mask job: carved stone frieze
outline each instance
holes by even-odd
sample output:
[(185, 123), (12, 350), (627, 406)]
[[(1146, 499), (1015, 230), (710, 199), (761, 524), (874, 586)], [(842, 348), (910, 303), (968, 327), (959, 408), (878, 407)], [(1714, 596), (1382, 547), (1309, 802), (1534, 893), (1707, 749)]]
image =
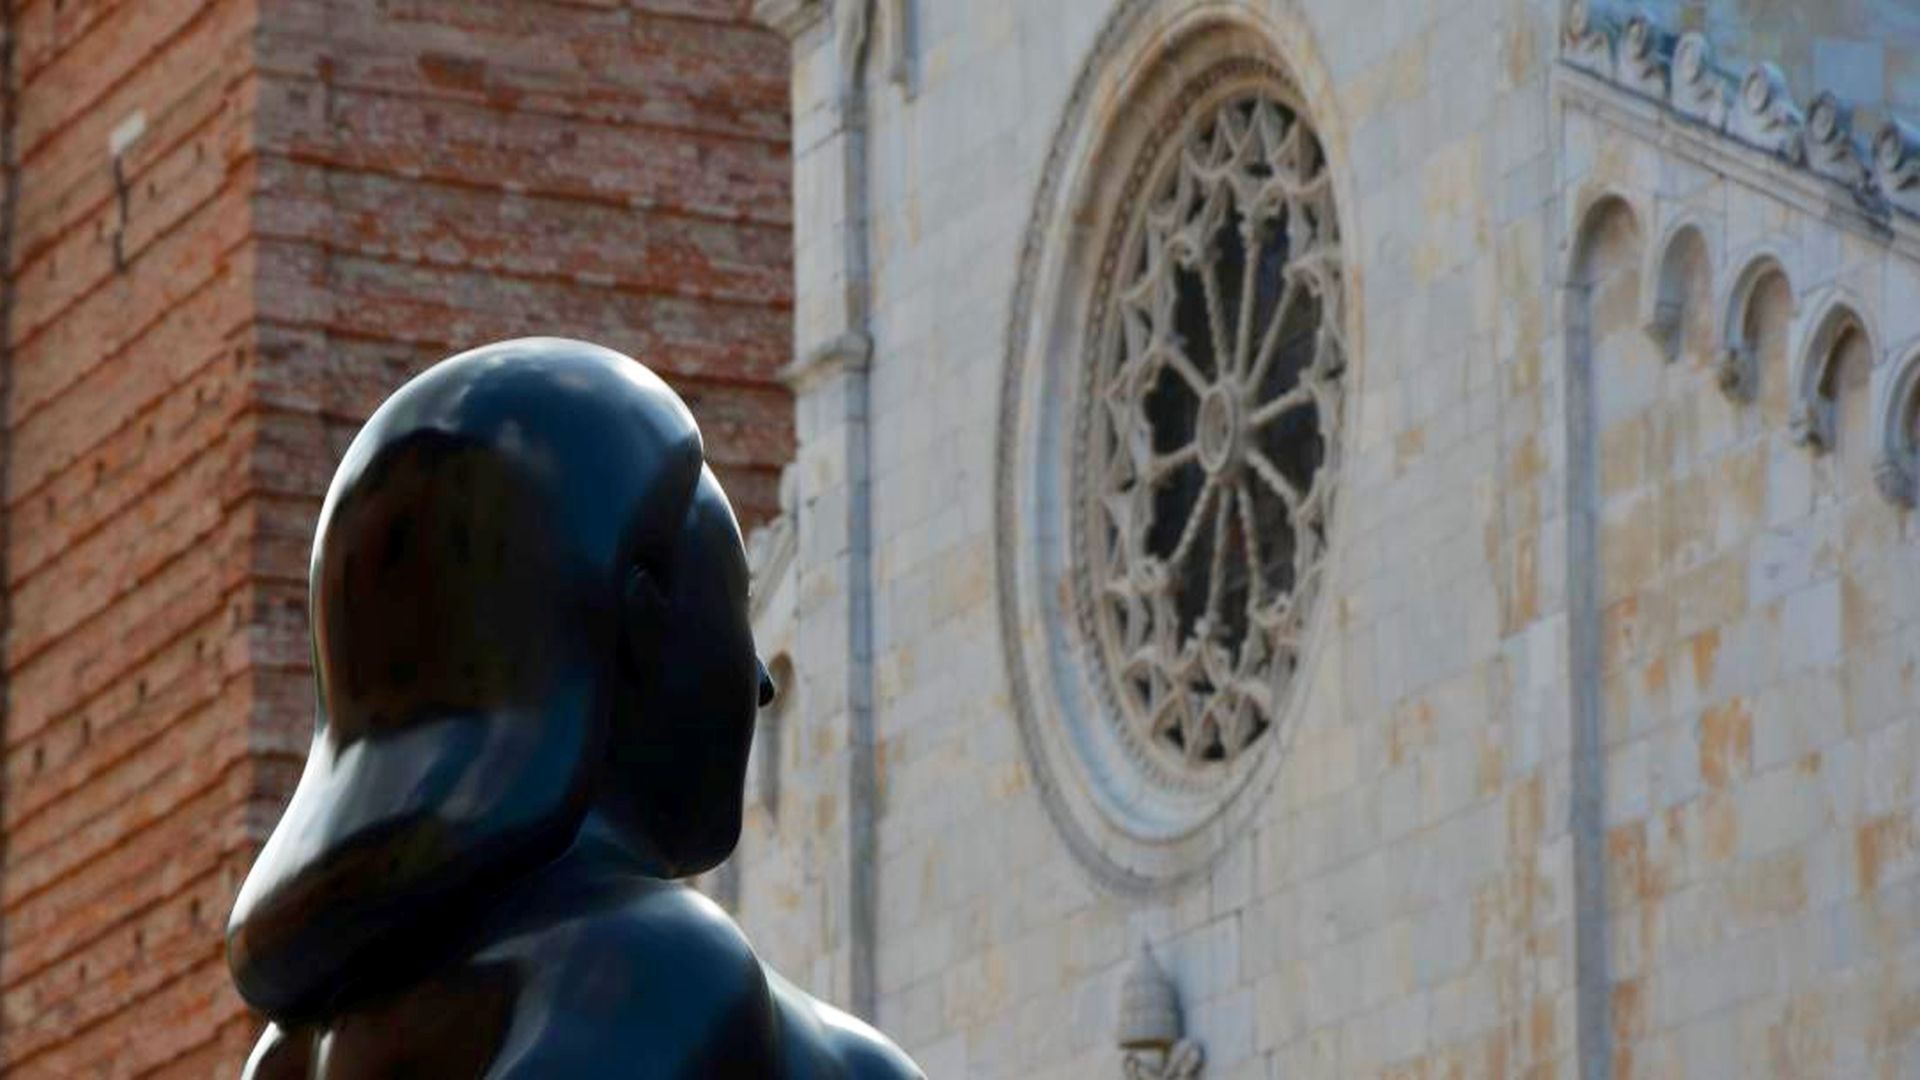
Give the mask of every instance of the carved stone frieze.
[(1611, 25), (1604, 19), (1596, 17), (1592, 0), (1571, 0), (1567, 8), (1563, 52), (1569, 63), (1611, 79), (1614, 70)]
[(1723, 129), (1727, 124), (1730, 108), (1730, 92), (1727, 79), (1714, 65), (1710, 40), (1703, 34), (1696, 31), (1681, 35), (1673, 55), (1670, 92), (1672, 104), (1682, 115), (1716, 129)]
[(1863, 188), (1867, 183), (1869, 172), (1854, 136), (1852, 126), (1852, 107), (1830, 92), (1822, 92), (1814, 100), (1810, 108), (1805, 129), (1808, 164), (1815, 172), (1853, 188)]
[(1790, 94), (1784, 75), (1776, 65), (1762, 62), (1750, 69), (1742, 81), (1729, 121), (1729, 131), (1736, 137), (1791, 162), (1800, 163), (1805, 161), (1804, 118)]
[(1626, 16), (1599, 0), (1567, 0), (1561, 49), (1562, 63), (1669, 107), (1673, 112), (1847, 188), (1866, 212), (1883, 217), (1891, 212), (1920, 217), (1920, 131), (1897, 118), (1886, 118), (1877, 128), (1870, 148), (1854, 129), (1854, 105), (1829, 90), (1818, 93), (1804, 111), (1795, 100), (1778, 65), (1757, 62), (1737, 80), (1715, 63), (1711, 40), (1697, 30), (1677, 35), (1642, 11)]
[(1652, 97), (1666, 98), (1669, 88), (1669, 71), (1676, 44), (1673, 34), (1659, 26), (1643, 13), (1629, 18), (1621, 37), (1615, 65), (1615, 77), (1625, 86)]
[(1920, 130), (1895, 119), (1888, 119), (1881, 126), (1875, 138), (1873, 161), (1875, 175), (1881, 192), (1894, 207), (1911, 215), (1920, 216)]

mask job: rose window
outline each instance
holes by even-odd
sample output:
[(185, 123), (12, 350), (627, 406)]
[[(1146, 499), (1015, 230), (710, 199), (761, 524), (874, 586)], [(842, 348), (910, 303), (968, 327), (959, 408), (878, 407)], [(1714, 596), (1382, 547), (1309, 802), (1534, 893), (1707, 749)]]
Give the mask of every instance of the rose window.
[(1321, 569), (1333, 492), (1333, 434), (1343, 362), (1337, 228), (1324, 153), (1314, 133), (1291, 108), (1263, 92), (1246, 92), (1202, 108), (1143, 160), (1133, 203), (1107, 253), (1110, 282), (1096, 300), (1076, 459), (1077, 533), (1086, 564), (1078, 582), (1079, 607), (1128, 739), (1182, 775), (1232, 761), (1280, 722)]

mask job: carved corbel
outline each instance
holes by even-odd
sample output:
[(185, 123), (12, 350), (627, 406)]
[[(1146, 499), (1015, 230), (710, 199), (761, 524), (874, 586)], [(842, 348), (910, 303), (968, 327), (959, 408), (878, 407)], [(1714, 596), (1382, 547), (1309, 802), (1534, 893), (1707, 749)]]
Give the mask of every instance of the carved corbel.
[(871, 0), (839, 0), (835, 8), (835, 34), (837, 67), (843, 98), (849, 97), (862, 78), (868, 50)]
[(1851, 107), (1831, 92), (1823, 91), (1813, 101), (1809, 110), (1805, 131), (1809, 167), (1815, 172), (1855, 189), (1863, 189), (1869, 174), (1853, 135)]
[(1608, 78), (1613, 77), (1613, 26), (1605, 14), (1598, 8), (1599, 0), (1570, 0), (1566, 8), (1563, 54), (1569, 63)]
[(1129, 1054), (1124, 1060), (1123, 1069), (1126, 1080), (1197, 1080), (1204, 1067), (1204, 1055), (1199, 1043), (1183, 1038), (1166, 1052), (1163, 1058), (1156, 1062), (1147, 1055), (1139, 1053)]
[(870, 365), (873, 347), (871, 338), (861, 332), (847, 332), (820, 343), (780, 371), (776, 376), (797, 395), (804, 394), (830, 377), (844, 373), (865, 371)]
[(1669, 66), (1675, 43), (1673, 34), (1655, 24), (1645, 13), (1637, 13), (1628, 20), (1622, 35), (1616, 60), (1615, 78), (1622, 86), (1660, 101), (1668, 98)]
[(1920, 216), (1920, 132), (1896, 119), (1888, 119), (1880, 128), (1875, 138), (1873, 159), (1877, 186), (1891, 205), (1909, 214)]
[(1717, 386), (1730, 399), (1737, 402), (1750, 402), (1755, 398), (1757, 360), (1754, 348), (1746, 342), (1732, 342), (1725, 347), (1715, 370)]
[(1701, 32), (1693, 31), (1681, 36), (1675, 48), (1671, 71), (1671, 103), (1681, 114), (1719, 130), (1726, 126), (1729, 113), (1729, 79), (1713, 65), (1710, 41)]
[(912, 101), (915, 91), (912, 67), (913, 52), (912, 43), (912, 23), (913, 13), (910, 0), (875, 0), (884, 10), (884, 25), (887, 56), (886, 78), (900, 89), (907, 99)]
[(1678, 357), (1685, 313), (1685, 304), (1682, 300), (1662, 297), (1653, 299), (1642, 328), (1660, 348), (1664, 359), (1671, 362)]
[[(839, 61), (843, 85), (848, 86), (863, 77), (871, 52), (876, 48), (883, 52), (885, 77), (911, 100), (914, 93), (911, 67), (912, 13), (909, 0), (839, 0), (836, 18)], [(872, 22), (877, 17), (881, 23), (878, 41), (873, 40)]]
[(1136, 950), (1134, 958), (1122, 983), (1117, 1041), (1123, 1053), (1122, 1068), (1125, 1080), (1197, 1080), (1204, 1066), (1204, 1053), (1199, 1043), (1184, 1037), (1176, 989), (1155, 960), (1149, 947), (1143, 941)]
[(1915, 466), (1910, 454), (1903, 457), (1884, 451), (1875, 461), (1873, 467), (1873, 477), (1876, 487), (1887, 500), (1897, 506), (1910, 509), (1916, 505), (1916, 491)]
[(1803, 163), (1806, 157), (1803, 132), (1804, 120), (1789, 93), (1784, 75), (1775, 64), (1762, 63), (1754, 66), (1744, 79), (1729, 124), (1729, 131), (1738, 138), (1796, 164)]
[(1832, 401), (1818, 394), (1800, 396), (1793, 404), (1789, 418), (1789, 434), (1795, 444), (1823, 453), (1833, 448), (1834, 424)]
[(820, 0), (756, 0), (751, 13), (755, 21), (774, 30), (791, 42), (824, 18), (827, 12), (827, 4)]

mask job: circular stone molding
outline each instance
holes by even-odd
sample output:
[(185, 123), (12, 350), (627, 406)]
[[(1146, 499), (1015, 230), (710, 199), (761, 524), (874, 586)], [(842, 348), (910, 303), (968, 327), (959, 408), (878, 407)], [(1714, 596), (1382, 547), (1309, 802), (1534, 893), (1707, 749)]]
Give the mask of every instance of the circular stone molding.
[[(1000, 602), (1021, 732), (1041, 790), (1075, 853), (1106, 884), (1129, 892), (1169, 884), (1203, 868), (1238, 831), (1277, 770), (1316, 638), (1339, 461), (1347, 306), (1332, 171), (1309, 109), (1264, 29), (1223, 18), (1197, 20), (1186, 32), (1138, 26), (1145, 3), (1129, 3), (1108, 26), (1076, 88), (1046, 168), (1027, 237), (1010, 325), (999, 466)], [(1087, 131), (1091, 100), (1109, 126)], [(1129, 39), (1149, 43), (1127, 64)]]

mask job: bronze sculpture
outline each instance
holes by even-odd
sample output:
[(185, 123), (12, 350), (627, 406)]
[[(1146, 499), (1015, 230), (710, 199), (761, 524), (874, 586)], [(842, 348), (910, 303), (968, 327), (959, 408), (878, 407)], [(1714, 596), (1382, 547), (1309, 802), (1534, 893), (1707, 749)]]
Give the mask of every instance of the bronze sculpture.
[(717, 866), (738, 841), (746, 760), (755, 713), (775, 692), (755, 653), (747, 615), (747, 570), (737, 522), (704, 457), (698, 427), (678, 396), (637, 362), (595, 345), (531, 338), (474, 350), (439, 364), (394, 393), (355, 438), (333, 480), (320, 517), (308, 577), (318, 699), (315, 738), (297, 791), (240, 891), (228, 928), (228, 959), (243, 998), (273, 1021), (246, 1067), (248, 1077), (921, 1077), (911, 1060), (869, 1027), (816, 1002), (765, 970), (726, 914), (675, 879)]

